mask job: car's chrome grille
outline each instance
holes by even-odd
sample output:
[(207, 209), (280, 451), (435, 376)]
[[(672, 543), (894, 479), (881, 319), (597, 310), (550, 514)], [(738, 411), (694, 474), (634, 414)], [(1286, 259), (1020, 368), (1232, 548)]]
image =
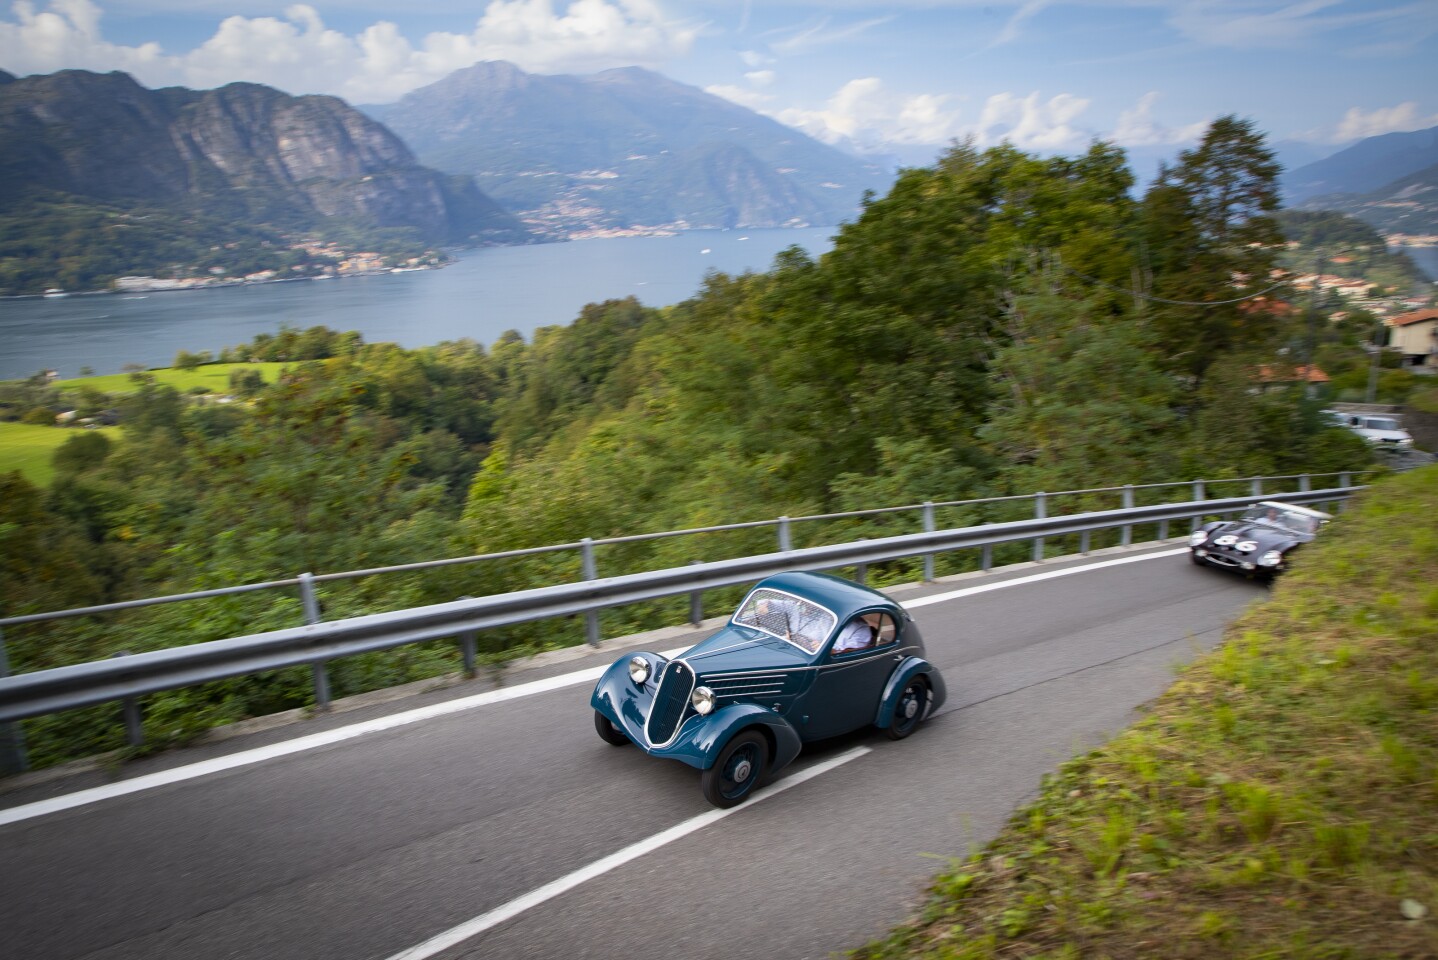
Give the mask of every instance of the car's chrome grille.
[(684, 661), (670, 661), (659, 681), (646, 727), (646, 734), (650, 742), (657, 745), (667, 743), (674, 737), (682, 721), (694, 687), (694, 672)]

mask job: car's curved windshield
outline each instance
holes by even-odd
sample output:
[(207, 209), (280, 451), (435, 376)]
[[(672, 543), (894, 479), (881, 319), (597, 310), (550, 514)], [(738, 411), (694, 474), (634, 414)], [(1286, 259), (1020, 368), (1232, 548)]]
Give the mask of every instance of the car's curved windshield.
[(1279, 527), (1301, 534), (1312, 534), (1317, 530), (1318, 518), (1297, 511), (1287, 510), (1273, 505), (1261, 504), (1249, 508), (1242, 516), (1243, 520), (1260, 522)]
[(758, 629), (794, 644), (809, 653), (816, 653), (832, 631), (837, 621), (836, 615), (823, 607), (790, 594), (767, 588), (753, 590), (733, 618), (733, 623)]
[(1396, 431), (1400, 429), (1399, 425), (1397, 421), (1389, 418), (1371, 417), (1363, 418), (1363, 426), (1369, 429)]

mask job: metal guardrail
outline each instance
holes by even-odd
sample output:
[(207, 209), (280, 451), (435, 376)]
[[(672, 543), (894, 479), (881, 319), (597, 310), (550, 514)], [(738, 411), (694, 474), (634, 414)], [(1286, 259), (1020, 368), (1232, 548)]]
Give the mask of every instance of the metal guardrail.
[[(785, 551), (608, 578), (583, 581), (302, 626), (0, 678), (0, 723), (135, 697), (240, 675), (326, 661), (340, 657), (448, 637), (473, 638), (478, 631), (518, 623), (578, 614), (592, 614), (606, 608), (752, 582), (785, 570), (845, 568), (896, 559), (1064, 535), (1157, 522), (1165, 531), (1169, 522), (1234, 512), (1251, 504), (1253, 496), (1125, 508), (943, 530)], [(1305, 504), (1343, 501), (1360, 487), (1344, 486), (1282, 494), (1286, 502)]]
[[(1340, 488), (1350, 486), (1352, 473), (1343, 473), (1283, 475), (1116, 486), (939, 502), (772, 519), (598, 539), (585, 538), (577, 542), (357, 570), (319, 574), (303, 573), (291, 578), (69, 609), (0, 618), (0, 657), (2, 653), (6, 627), (268, 590), (298, 588), (305, 612), (318, 611), (315, 585), (374, 576), (414, 572), (470, 564), (575, 551), (580, 553), (580, 568), (588, 580), (597, 578), (597, 547), (753, 529), (774, 528), (778, 551), (792, 551), (794, 526), (825, 521), (918, 513), (925, 532), (937, 529), (937, 510), (1031, 501), (1036, 519), (1046, 517), (1054, 503), (1062, 498), (1116, 493), (1123, 507), (1133, 507), (1139, 491), (1178, 489), (1201, 501), (1207, 488), (1216, 485), (1247, 485), (1253, 498), (1265, 495), (1265, 485), (1282, 481), (1296, 481), (1300, 491), (1307, 491), (1315, 480), (1332, 478)], [(932, 565), (926, 563), (924, 579), (932, 579)]]

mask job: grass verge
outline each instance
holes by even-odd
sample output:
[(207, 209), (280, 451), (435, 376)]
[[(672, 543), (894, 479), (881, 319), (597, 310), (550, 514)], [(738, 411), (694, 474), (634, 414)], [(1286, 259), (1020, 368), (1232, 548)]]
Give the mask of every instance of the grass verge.
[(853, 955), (868, 960), (989, 960), (993, 958), (1396, 958), (1438, 958), (1438, 519), (1438, 466), (1385, 479), (1364, 493), (1275, 587), (1272, 597), (1231, 625), (1224, 645), (1187, 668), (1142, 720), (1105, 746), (1064, 764), (986, 849), (936, 878), (921, 916)]

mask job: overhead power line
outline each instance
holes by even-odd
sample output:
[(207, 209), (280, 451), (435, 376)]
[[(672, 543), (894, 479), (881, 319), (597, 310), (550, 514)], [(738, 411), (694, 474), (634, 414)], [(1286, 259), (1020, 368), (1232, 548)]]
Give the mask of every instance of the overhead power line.
[(1157, 303), (1201, 307), (1213, 307), (1237, 303), (1261, 297), (1288, 284), (1287, 280), (1281, 281), (1261, 291), (1246, 296), (1220, 301), (1185, 301), (1162, 298), (1113, 285), (1078, 272), (1060, 263), (1061, 269), (1075, 276), (1100, 286), (1131, 297)]

